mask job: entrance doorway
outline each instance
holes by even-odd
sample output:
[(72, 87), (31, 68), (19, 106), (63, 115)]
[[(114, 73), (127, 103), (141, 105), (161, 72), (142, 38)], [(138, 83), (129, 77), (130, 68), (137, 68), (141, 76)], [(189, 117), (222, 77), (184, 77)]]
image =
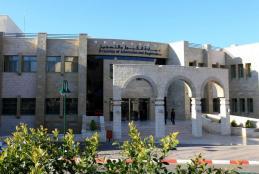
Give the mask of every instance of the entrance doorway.
[(149, 120), (149, 107), (150, 109), (149, 102), (149, 98), (123, 98), (122, 101), (122, 121), (133, 121), (131, 120), (138, 121), (142, 121)]

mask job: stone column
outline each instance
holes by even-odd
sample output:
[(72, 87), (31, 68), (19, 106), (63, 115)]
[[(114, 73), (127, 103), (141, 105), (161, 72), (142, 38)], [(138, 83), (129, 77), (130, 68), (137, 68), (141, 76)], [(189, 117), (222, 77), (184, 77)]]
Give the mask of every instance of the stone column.
[(201, 102), (200, 98), (192, 98), (191, 101), (191, 109), (192, 113), (191, 111), (192, 121), (192, 135), (196, 137), (201, 137), (202, 135), (202, 121), (201, 114), (202, 116), (201, 111)]
[(37, 88), (36, 91), (36, 125), (37, 127), (41, 125), (46, 126), (45, 123), (45, 107), (46, 87), (46, 59), (47, 39), (47, 33), (40, 33), (38, 34), (37, 43), (37, 64), (36, 83)]
[(220, 108), (221, 124), (221, 134), (224, 135), (229, 135), (231, 134), (230, 119), (230, 112), (229, 103), (229, 99), (225, 98), (220, 98)]
[(79, 38), (79, 42), (78, 65), (78, 119), (77, 120), (78, 130), (76, 131), (80, 132), (82, 128), (82, 116), (85, 115), (86, 115), (86, 111), (87, 95), (87, 34), (80, 34)]
[(165, 136), (165, 114), (164, 99), (155, 99), (155, 137), (157, 138), (161, 138)]
[(120, 140), (121, 138), (122, 133), (120, 132), (122, 131), (121, 126), (121, 100), (113, 100), (113, 138), (117, 140)]

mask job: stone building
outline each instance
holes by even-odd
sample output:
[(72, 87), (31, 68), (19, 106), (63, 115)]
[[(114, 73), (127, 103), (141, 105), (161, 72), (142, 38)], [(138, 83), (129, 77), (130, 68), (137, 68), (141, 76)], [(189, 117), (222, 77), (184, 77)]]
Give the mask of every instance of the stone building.
[(82, 116), (104, 116), (106, 122), (112, 121), (115, 138), (121, 138), (121, 122), (130, 120), (141, 121), (154, 121), (156, 126), (155, 134), (158, 138), (164, 135), (163, 128), (165, 114), (169, 119), (172, 108), (176, 114), (176, 119), (186, 120), (190, 118), (193, 122), (193, 135), (201, 136), (201, 125), (200, 117), (202, 113), (208, 113), (219, 114), (222, 118), (222, 134), (229, 134), (229, 114), (238, 115), (244, 115), (248, 117), (259, 117), (259, 99), (258, 76), (259, 62), (257, 58), (259, 51), (259, 44), (253, 44), (239, 46), (235, 45), (228, 48), (215, 48), (208, 44), (204, 45), (194, 44), (185, 41), (170, 43), (160, 43), (144, 41), (92, 38), (85, 34), (73, 35), (40, 33), (34, 34), (12, 33), (3, 30), (0, 34), (0, 114), (1, 135), (6, 135), (13, 131), (16, 125), (23, 121), (32, 127), (43, 125), (50, 129), (58, 128), (62, 130), (63, 122), (63, 101), (59, 91), (63, 80), (67, 80), (71, 91), (67, 98), (66, 106), (68, 115), (67, 123), (76, 133), (80, 133), (82, 126)]

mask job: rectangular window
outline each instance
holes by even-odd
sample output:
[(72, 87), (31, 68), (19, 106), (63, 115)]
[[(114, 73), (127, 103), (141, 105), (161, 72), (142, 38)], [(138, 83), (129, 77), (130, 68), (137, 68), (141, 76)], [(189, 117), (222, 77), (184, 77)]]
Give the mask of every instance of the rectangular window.
[(16, 115), (17, 113), (17, 98), (3, 98), (2, 103), (2, 114), (5, 115)]
[(47, 57), (47, 72), (61, 72), (61, 57), (59, 56), (51, 56)]
[(238, 72), (239, 78), (243, 78), (244, 76), (244, 71), (243, 64), (238, 64)]
[(18, 71), (19, 65), (19, 56), (15, 55), (11, 55), (9, 56), (4, 56), (4, 72), (18, 72), (19, 70)]
[(236, 77), (236, 65), (231, 65), (231, 79), (235, 79)]
[(206, 113), (207, 111), (206, 102), (206, 98), (202, 98), (201, 101), (201, 109), (202, 113)]
[(197, 66), (197, 62), (195, 61), (191, 62), (189, 62), (189, 66), (195, 66), (196, 67)]
[(218, 62), (217, 64), (212, 64), (212, 68), (218, 68), (219, 66)]
[(247, 108), (249, 113), (253, 113), (253, 98), (247, 98)]
[(65, 57), (65, 72), (78, 72), (78, 57), (73, 57), (69, 56), (71, 57)]
[(224, 68), (223, 69), (227, 67), (224, 65), (220, 65), (220, 68)]
[(251, 73), (251, 63), (247, 63), (245, 64), (246, 70), (246, 75), (247, 79), (249, 76), (250, 78), (252, 74)]
[(244, 98), (240, 98), (239, 100), (240, 104), (239, 102), (240, 112), (245, 112), (245, 99)]
[(113, 64), (110, 64), (110, 79), (113, 79)]
[(213, 112), (219, 113), (220, 111), (220, 98), (213, 98)]
[(69, 114), (77, 114), (78, 112), (78, 99), (76, 98), (67, 98), (66, 101), (66, 113)]
[(35, 56), (23, 56), (23, 60), (22, 69), (23, 72), (36, 72), (37, 70), (37, 61)]
[(35, 113), (35, 108), (36, 104), (35, 106), (36, 101), (35, 98), (22, 98), (21, 101), (21, 115), (34, 115)]
[(51, 114), (55, 115), (54, 114), (56, 115), (60, 114), (60, 98), (49, 98), (47, 99), (46, 100), (46, 114)]
[(236, 98), (232, 98), (231, 101), (231, 111), (232, 113), (236, 113), (237, 111), (237, 99)]
[(198, 63), (199, 68), (200, 67), (204, 67), (206, 65), (203, 63)]

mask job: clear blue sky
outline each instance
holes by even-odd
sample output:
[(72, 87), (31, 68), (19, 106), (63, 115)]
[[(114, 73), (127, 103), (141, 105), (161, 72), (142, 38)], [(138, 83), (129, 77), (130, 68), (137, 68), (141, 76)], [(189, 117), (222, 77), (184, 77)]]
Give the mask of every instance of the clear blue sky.
[(68, 34), (87, 33), (93, 37), (131, 39), (152, 41), (165, 42), (169, 42), (183, 40), (187, 40), (194, 43), (210, 43), (216, 46), (224, 47), (234, 43), (240, 44), (256, 42), (259, 42), (259, 0), (127, 0), (41, 0), (0, 0), (0, 14), (5, 14), (10, 16), (23, 31), (24, 27), (24, 15), (26, 20), (25, 32), (29, 33), (46, 32), (55, 34), (57, 33)]

